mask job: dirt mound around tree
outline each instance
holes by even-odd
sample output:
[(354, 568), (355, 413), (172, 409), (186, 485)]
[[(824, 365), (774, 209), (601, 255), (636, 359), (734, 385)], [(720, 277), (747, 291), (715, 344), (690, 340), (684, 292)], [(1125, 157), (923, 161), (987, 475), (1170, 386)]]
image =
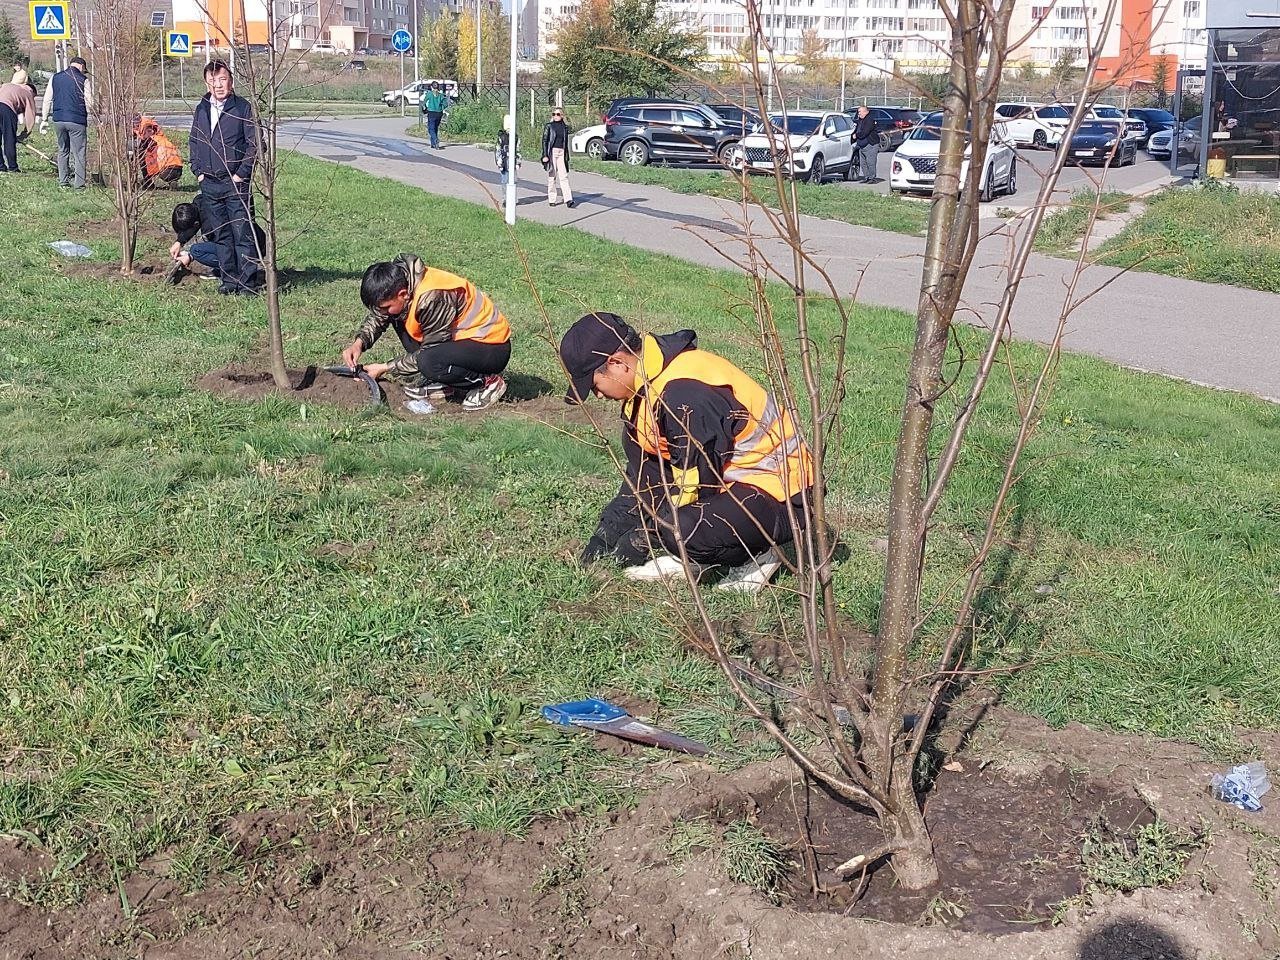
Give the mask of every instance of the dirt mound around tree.
[[(157, 855), (120, 884), (98, 877), (98, 891), (78, 906), (41, 906), (38, 892), (53, 863), (13, 839), (0, 840), (0, 956), (197, 960), (240, 957), (449, 958), (789, 958), (856, 957), (876, 960), (1193, 960), (1274, 955), (1280, 944), (1273, 899), (1280, 877), (1280, 804), (1250, 818), (1209, 798), (1203, 784), (1216, 765), (1194, 748), (1073, 728), (1059, 730), (1000, 710), (958, 757), (964, 771), (943, 771), (925, 806), (938, 845), (943, 879), (918, 894), (901, 891), (883, 866), (858, 902), (849, 916), (836, 892), (814, 898), (805, 867), (794, 864), (787, 883), (770, 897), (731, 880), (724, 830), (743, 821), (794, 853), (804, 819), (819, 856), (818, 883), (834, 885), (828, 867), (876, 840), (868, 820), (829, 797), (805, 793), (790, 762), (778, 759), (727, 773), (697, 759), (665, 757), (646, 775), (664, 780), (629, 810), (536, 822), (522, 838), (467, 831), (442, 834), (424, 826), (292, 813), (257, 812), (228, 818), (217, 830), (234, 863), (197, 890), (184, 890), (172, 859)], [(1156, 818), (1182, 828), (1208, 827), (1209, 840), (1197, 847), (1173, 885), (1128, 894), (1088, 888), (1079, 869), (1082, 835), (1095, 815), (1132, 828)], [(1251, 746), (1273, 762), (1278, 742), (1272, 737)], [(701, 844), (675, 842), (697, 830)]]
[[(216, 395), (243, 401), (257, 401), (269, 396), (278, 396), (294, 402), (328, 404), (351, 410), (372, 409), (369, 389), (363, 381), (330, 373), (322, 365), (287, 369), (292, 389), (278, 388), (263, 361), (249, 361), (230, 365), (207, 373), (196, 382), (198, 387)], [(436, 404), (439, 416), (469, 418), (493, 416), (516, 416), (561, 426), (590, 424), (589, 413), (585, 407), (564, 404), (563, 393), (541, 378), (511, 371), (506, 374), (509, 389), (502, 402), (485, 411), (465, 411), (457, 398)], [(394, 383), (380, 382), (387, 410), (407, 418), (414, 417), (405, 408), (406, 398), (401, 387)], [(602, 421), (597, 410), (597, 423)]]

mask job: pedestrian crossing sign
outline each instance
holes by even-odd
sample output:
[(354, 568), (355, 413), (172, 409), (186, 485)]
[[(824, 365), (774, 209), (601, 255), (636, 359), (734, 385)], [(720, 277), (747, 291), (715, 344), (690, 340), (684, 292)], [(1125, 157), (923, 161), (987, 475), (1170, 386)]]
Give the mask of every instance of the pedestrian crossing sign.
[(70, 21), (67, 4), (61, 0), (31, 0), (29, 7), (31, 34), (32, 40), (65, 40), (71, 38)]
[(192, 56), (190, 37), (187, 33), (170, 31), (166, 33), (165, 52), (166, 56), (183, 58)]

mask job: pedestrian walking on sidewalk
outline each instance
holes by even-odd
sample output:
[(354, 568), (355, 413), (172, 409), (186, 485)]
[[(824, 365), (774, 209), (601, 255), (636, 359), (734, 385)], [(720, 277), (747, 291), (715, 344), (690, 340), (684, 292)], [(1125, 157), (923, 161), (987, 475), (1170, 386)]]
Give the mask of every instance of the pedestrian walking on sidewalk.
[(503, 121), (503, 129), (499, 131), (495, 152), (495, 162), (500, 173), (502, 186), (507, 186), (509, 178), (513, 171), (518, 171), (519, 164), (518, 147), (518, 141), (513, 147), (513, 140), (512, 131), (514, 126), (510, 115), (505, 115)]
[(54, 75), (50, 81), (43, 99), (41, 132), (46, 131), (49, 120), (53, 121), (57, 139), (57, 162), (60, 186), (73, 186), (72, 173), (74, 170), (74, 188), (79, 189), (86, 187), (86, 158), (88, 114), (93, 108), (93, 93), (91, 81), (87, 75), (86, 61), (80, 57), (72, 57), (66, 69)]
[(439, 138), (439, 128), (448, 104), (448, 98), (441, 90), (440, 85), (436, 82), (432, 82), (426, 95), (421, 98), (421, 110), (425, 118), (431, 149), (440, 149)]
[(548, 182), (548, 201), (551, 206), (558, 205), (557, 182), (567, 208), (572, 208), (576, 205), (569, 182), (568, 167), (570, 136), (571, 131), (565, 122), (563, 111), (559, 108), (554, 108), (550, 122), (544, 128), (542, 140), (542, 165), (547, 172)]

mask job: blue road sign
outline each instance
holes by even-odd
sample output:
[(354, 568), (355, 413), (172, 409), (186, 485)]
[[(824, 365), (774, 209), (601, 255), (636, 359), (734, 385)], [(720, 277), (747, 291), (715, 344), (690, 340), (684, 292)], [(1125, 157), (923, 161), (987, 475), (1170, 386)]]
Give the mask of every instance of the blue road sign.
[(391, 39), (392, 47), (396, 52), (403, 53), (407, 52), (412, 46), (412, 38), (409, 32), (402, 29), (395, 32)]
[(167, 56), (180, 58), (192, 56), (190, 34), (171, 31), (166, 33), (165, 42), (165, 52)]
[(57, 40), (70, 38), (70, 22), (66, 2), (37, 2), (33, 0), (29, 4), (29, 13), (31, 29), (32, 40)]

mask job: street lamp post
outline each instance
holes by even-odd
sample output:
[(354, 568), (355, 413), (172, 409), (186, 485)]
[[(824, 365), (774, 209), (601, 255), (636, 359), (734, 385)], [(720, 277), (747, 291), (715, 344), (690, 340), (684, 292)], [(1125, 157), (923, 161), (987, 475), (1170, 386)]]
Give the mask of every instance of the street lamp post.
[(419, 6), (419, 0), (412, 0), (413, 6), (412, 18), (413, 40), (414, 62), (414, 76), (415, 84), (420, 78), (420, 42), (418, 16)]
[(846, 108), (846, 76), (848, 56), (849, 32), (848, 20), (849, 0), (845, 0), (843, 12), (842, 28), (844, 36), (842, 42), (842, 52), (840, 82), (839, 111), (844, 112)]
[(481, 34), (482, 13), (481, 8), (481, 0), (476, 0), (476, 96), (479, 97), (480, 86), (482, 81), (482, 69), (481, 65), (482, 57)]
[(508, 225), (514, 225), (516, 217), (516, 198), (518, 129), (517, 114), (517, 62), (518, 0), (511, 0), (509, 97), (508, 114), (511, 119), (511, 138), (508, 159), (508, 172), (505, 202), (505, 220)]

